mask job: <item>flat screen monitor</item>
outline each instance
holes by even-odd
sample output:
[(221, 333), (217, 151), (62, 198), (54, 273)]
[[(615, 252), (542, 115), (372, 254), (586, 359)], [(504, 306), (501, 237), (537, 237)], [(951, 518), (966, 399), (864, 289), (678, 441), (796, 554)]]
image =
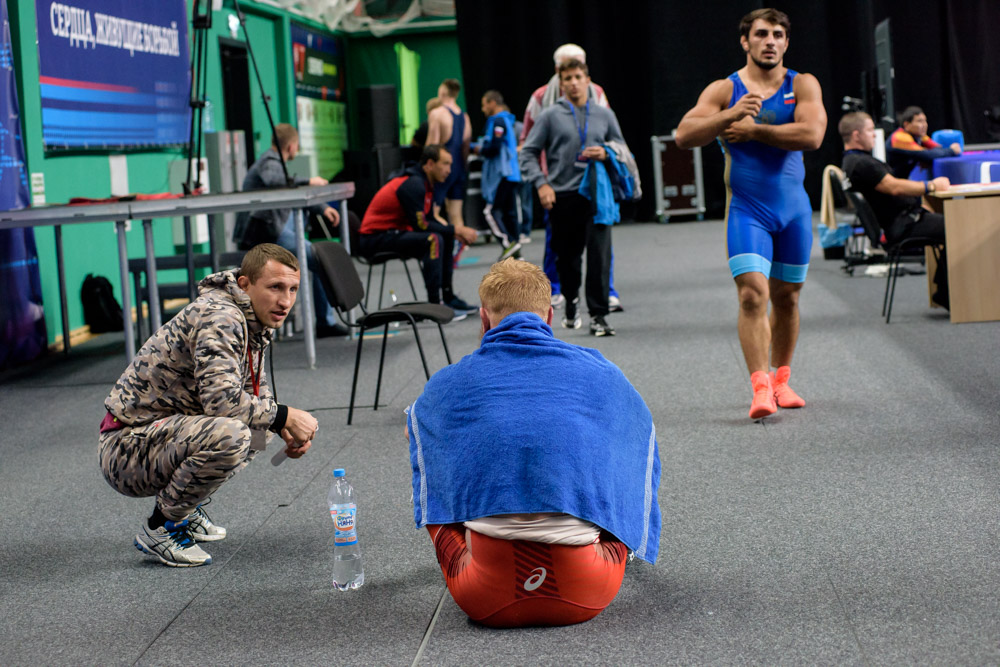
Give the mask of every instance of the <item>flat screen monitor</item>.
[(882, 119), (895, 125), (894, 86), (894, 71), (892, 57), (892, 48), (890, 30), (890, 20), (887, 18), (876, 25), (874, 32), (877, 78), (878, 89), (882, 100), (882, 104), (879, 110)]

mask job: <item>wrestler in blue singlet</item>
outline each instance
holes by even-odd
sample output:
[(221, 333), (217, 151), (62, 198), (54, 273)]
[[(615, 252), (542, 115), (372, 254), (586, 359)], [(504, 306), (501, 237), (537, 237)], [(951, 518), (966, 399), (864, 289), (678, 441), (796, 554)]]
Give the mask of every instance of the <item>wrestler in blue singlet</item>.
[[(811, 206), (803, 185), (805, 170), (801, 151), (789, 151), (754, 141), (729, 143), (719, 138), (726, 157), (725, 181), (727, 186), (727, 233), (729, 264), (733, 277), (750, 272), (760, 272), (766, 276), (791, 283), (804, 283), (807, 272), (812, 243)], [(775, 125), (793, 122), (796, 102), (793, 90), (793, 81), (798, 72), (787, 70), (782, 87), (764, 102), (754, 122)], [(727, 77), (734, 83), (729, 108), (748, 92), (737, 72)]]
[(445, 108), (452, 116), (452, 134), (442, 146), (452, 155), (452, 167), (449, 177), (442, 183), (435, 185), (434, 196), (435, 204), (443, 204), (446, 199), (453, 200), (464, 200), (466, 183), (464, 157), (462, 152), (465, 124), (465, 115), (463, 111), (456, 113), (446, 106)]

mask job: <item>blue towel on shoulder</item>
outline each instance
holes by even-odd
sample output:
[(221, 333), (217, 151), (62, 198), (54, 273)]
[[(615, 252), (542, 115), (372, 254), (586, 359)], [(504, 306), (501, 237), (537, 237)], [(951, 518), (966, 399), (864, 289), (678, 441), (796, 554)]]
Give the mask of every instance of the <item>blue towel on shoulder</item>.
[(513, 313), (484, 335), (480, 349), (434, 374), (408, 412), (416, 525), (457, 523), (486, 516), (516, 513), (562, 512), (589, 521), (616, 536), (642, 559), (652, 563), (657, 558), (661, 520), (657, 497), (660, 467), (655, 431), (648, 407), (620, 370), (597, 351), (556, 340), (550, 327), (534, 313)]

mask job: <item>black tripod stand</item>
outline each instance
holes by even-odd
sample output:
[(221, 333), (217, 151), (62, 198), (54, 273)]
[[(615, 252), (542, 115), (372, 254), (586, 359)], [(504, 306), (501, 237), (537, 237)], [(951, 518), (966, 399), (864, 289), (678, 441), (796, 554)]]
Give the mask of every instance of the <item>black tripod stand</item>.
[[(191, 88), (189, 104), (191, 111), (189, 138), (186, 155), (188, 160), (187, 175), (183, 192), (187, 195), (193, 194), (202, 186), (201, 171), (194, 166), (200, 163), (203, 146), (203, 120), (206, 103), (208, 41), (208, 34), (212, 24), (211, 0), (194, 0), (192, 22), (194, 40), (191, 64)], [(272, 135), (272, 143), (277, 147), (286, 182), (289, 186), (294, 185), (289, 178), (285, 161), (280, 149), (275, 126), (269, 103), (271, 98), (265, 90), (246, 28), (246, 17), (241, 8), (238, 0), (233, 0), (238, 19), (243, 29), (244, 38), (259, 88)]]
[(212, 15), (210, 0), (194, 0), (193, 5), (192, 27), (194, 40), (191, 64), (191, 86), (189, 104), (191, 111), (189, 138), (186, 154), (187, 160), (187, 174), (183, 189), (185, 195), (191, 195), (202, 187), (200, 163), (202, 152), (203, 130), (203, 114), (206, 104), (206, 91), (207, 79), (205, 72), (207, 65), (207, 36), (212, 24)]
[(239, 0), (233, 0), (238, 19), (243, 29), (244, 39), (253, 69), (257, 80), (265, 110), (272, 134), (272, 143), (277, 149), (286, 183), (289, 187), (294, 186), (294, 182), (289, 176), (283, 153), (283, 148), (279, 143), (273, 118), (270, 108), (270, 96), (266, 93), (256, 61), (246, 26), (246, 18), (240, 6)]

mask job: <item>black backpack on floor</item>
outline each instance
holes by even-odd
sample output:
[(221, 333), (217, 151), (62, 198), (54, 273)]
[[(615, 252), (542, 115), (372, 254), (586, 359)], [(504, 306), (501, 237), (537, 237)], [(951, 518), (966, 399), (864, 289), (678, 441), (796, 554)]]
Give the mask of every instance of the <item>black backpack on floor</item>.
[(114, 331), (120, 331), (124, 329), (122, 308), (113, 295), (112, 285), (108, 279), (102, 276), (87, 275), (83, 283), (81, 294), (85, 323), (89, 326), (91, 333), (102, 333)]

